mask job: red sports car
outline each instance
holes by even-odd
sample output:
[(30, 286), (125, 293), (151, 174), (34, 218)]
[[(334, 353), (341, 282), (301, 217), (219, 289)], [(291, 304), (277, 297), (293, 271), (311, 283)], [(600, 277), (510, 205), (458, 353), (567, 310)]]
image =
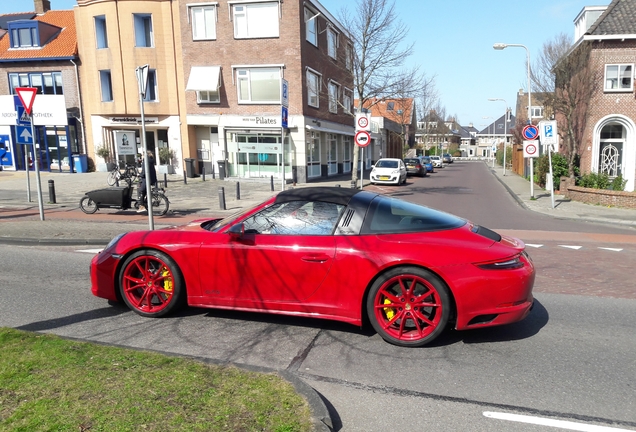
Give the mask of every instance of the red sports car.
[(367, 322), (388, 342), (402, 346), (422, 346), (434, 340), (449, 326), (459, 330), (500, 325), (522, 320), (532, 308), (535, 270), (523, 243), (449, 214), (372, 192), (334, 187), (308, 187), (283, 191), (260, 205), (224, 219), (199, 220), (184, 226), (152, 231), (139, 231), (119, 235), (91, 261), (92, 292), (96, 296), (125, 303), (138, 314), (149, 317), (161, 317), (186, 304), (193, 306), (291, 315), (342, 321), (360, 326)]

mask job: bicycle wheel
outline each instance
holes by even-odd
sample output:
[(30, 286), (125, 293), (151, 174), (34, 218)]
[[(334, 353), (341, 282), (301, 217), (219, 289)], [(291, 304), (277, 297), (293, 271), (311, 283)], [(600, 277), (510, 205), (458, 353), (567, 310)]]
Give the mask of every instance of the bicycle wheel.
[(95, 213), (98, 209), (98, 208), (95, 202), (90, 199), (89, 196), (85, 195), (87, 196), (82, 197), (79, 204), (80, 208), (83, 212), (87, 214), (91, 214)]
[(153, 213), (161, 216), (165, 215), (168, 211), (169, 207), (169, 202), (166, 196), (158, 193), (153, 193), (152, 198), (152, 203)]
[(129, 178), (134, 182), (137, 178), (139, 174), (136, 167), (132, 166), (128, 166), (126, 170), (126, 173)]
[(119, 178), (120, 178), (120, 175), (119, 170), (115, 169), (115, 170), (109, 172), (107, 179), (107, 182), (109, 186), (114, 186)]

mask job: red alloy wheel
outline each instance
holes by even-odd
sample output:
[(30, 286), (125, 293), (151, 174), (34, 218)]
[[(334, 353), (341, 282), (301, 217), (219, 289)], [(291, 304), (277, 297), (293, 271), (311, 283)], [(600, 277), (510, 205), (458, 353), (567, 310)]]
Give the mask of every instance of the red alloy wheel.
[(121, 273), (120, 284), (122, 296), (127, 305), (138, 314), (151, 317), (157, 317), (165, 315), (181, 304), (181, 275), (175, 263), (166, 255), (157, 251), (141, 251), (134, 254), (126, 260)]
[(373, 286), (370, 293), (367, 307), (369, 317), (374, 328), (384, 339), (391, 343), (402, 346), (421, 346), (431, 342), (444, 330), (448, 321), (450, 308), (450, 299), (447, 288), (437, 277), (428, 271), (416, 268), (396, 269), (384, 275)]

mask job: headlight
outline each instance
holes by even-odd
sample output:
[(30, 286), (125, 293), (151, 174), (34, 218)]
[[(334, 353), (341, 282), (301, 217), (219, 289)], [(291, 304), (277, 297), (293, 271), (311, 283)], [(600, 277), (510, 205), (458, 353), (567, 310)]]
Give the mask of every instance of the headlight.
[(395, 170), (391, 173), (394, 174), (399, 174), (400, 171), (399, 170)]
[(104, 250), (108, 249), (116, 244), (126, 233), (123, 233), (119, 234), (112, 239), (104, 249)]

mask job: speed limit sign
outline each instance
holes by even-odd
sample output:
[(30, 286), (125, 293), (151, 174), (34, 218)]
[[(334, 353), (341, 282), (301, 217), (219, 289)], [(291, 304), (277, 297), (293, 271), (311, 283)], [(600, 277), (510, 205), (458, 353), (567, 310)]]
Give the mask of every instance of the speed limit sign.
[(524, 140), (523, 143), (523, 157), (526, 158), (536, 158), (539, 156), (538, 151), (538, 144), (536, 141)]
[(363, 113), (364, 114), (357, 114), (356, 117), (356, 130), (370, 131), (370, 123), (369, 119), (367, 115)]

